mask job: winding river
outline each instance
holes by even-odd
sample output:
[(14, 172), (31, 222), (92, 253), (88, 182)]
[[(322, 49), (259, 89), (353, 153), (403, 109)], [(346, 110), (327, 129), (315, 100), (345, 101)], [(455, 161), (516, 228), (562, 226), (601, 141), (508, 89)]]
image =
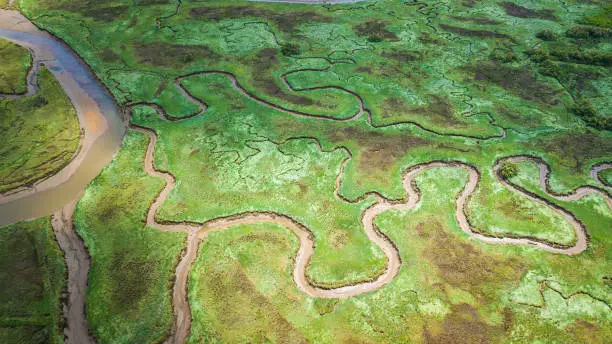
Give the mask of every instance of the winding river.
[[(28, 94), (36, 93), (36, 72), (39, 63), (43, 63), (55, 76), (75, 106), (83, 133), (80, 148), (73, 160), (57, 174), (40, 182), (31, 188), (0, 196), (0, 226), (24, 220), (53, 214), (53, 229), (67, 260), (69, 297), (64, 311), (68, 325), (65, 331), (68, 343), (88, 343), (94, 340), (89, 336), (85, 313), (85, 295), (90, 258), (82, 242), (73, 228), (72, 217), (76, 202), (87, 185), (110, 161), (119, 148), (127, 127), (120, 112), (110, 95), (82, 61), (62, 42), (37, 28), (18, 12), (0, 10), (0, 37), (26, 47), (32, 52), (35, 65), (28, 79)], [(375, 217), (388, 210), (412, 210), (418, 205), (421, 195), (414, 183), (414, 177), (431, 168), (462, 168), (468, 173), (468, 180), (457, 197), (455, 218), (462, 230), (474, 239), (493, 244), (534, 246), (550, 252), (570, 255), (582, 253), (588, 246), (586, 229), (569, 211), (498, 177), (500, 183), (520, 195), (549, 207), (567, 220), (574, 228), (577, 240), (571, 245), (563, 246), (527, 237), (494, 237), (481, 230), (472, 227), (466, 216), (466, 207), (480, 180), (480, 173), (475, 167), (461, 162), (432, 161), (411, 167), (404, 173), (402, 181), (406, 195), (403, 200), (390, 200), (374, 193), (377, 201), (362, 214), (362, 227), (369, 239), (383, 250), (387, 259), (387, 269), (373, 281), (329, 289), (318, 288), (307, 279), (305, 272), (314, 251), (313, 235), (310, 229), (288, 216), (271, 212), (249, 212), (212, 220), (199, 224), (175, 223), (157, 223), (155, 215), (176, 183), (174, 175), (155, 169), (154, 158), (157, 134), (149, 128), (131, 126), (135, 130), (149, 136), (149, 142), (144, 160), (144, 169), (149, 175), (165, 179), (166, 185), (151, 205), (146, 218), (147, 225), (162, 231), (178, 231), (188, 233), (187, 247), (176, 269), (176, 280), (172, 296), (175, 315), (173, 330), (166, 343), (183, 343), (189, 335), (191, 317), (187, 295), (187, 278), (199, 246), (210, 232), (222, 230), (241, 224), (260, 223), (275, 223), (291, 229), (301, 241), (295, 262), (293, 276), (297, 287), (312, 297), (333, 298), (346, 298), (381, 288), (393, 280), (401, 267), (400, 254), (393, 242), (377, 229), (374, 223)], [(558, 200), (571, 201), (596, 193), (604, 197), (612, 208), (612, 202), (608, 193), (602, 189), (586, 186), (567, 194), (553, 194), (547, 183), (550, 170), (546, 163), (534, 157), (520, 156), (500, 159), (493, 168), (497, 177), (500, 164), (504, 161), (532, 161), (540, 167), (540, 183), (543, 190)], [(229, 78), (234, 88), (243, 95), (268, 107), (298, 116), (317, 117), (312, 115), (288, 110), (254, 96), (241, 86), (232, 74), (224, 72), (204, 71), (200, 74), (221, 74)], [(176, 79), (175, 84), (184, 96), (201, 106), (201, 111), (190, 117), (204, 114), (207, 106), (193, 96), (179, 84), (187, 75)], [(352, 156), (347, 148), (339, 147), (347, 152), (347, 159), (343, 162), (336, 180), (335, 196), (340, 200), (355, 203), (340, 196), (339, 191), (344, 168)], [(593, 167), (591, 174), (597, 179), (599, 171), (612, 167), (608, 162)], [(132, 104), (153, 106), (163, 120), (171, 120), (161, 107), (150, 104)], [(360, 101), (360, 111), (349, 119), (334, 119), (340, 121), (351, 120), (366, 112), (359, 96), (355, 94)], [(278, 1), (279, 2), (327, 3), (356, 2), (352, 1), (302, 1)]]
[[(33, 64), (43, 63), (54, 75), (72, 102), (77, 113), (82, 132), (79, 150), (73, 159), (59, 173), (36, 184), (31, 188), (0, 196), (0, 226), (49, 215), (78, 197), (87, 185), (110, 161), (119, 148), (126, 130), (120, 111), (110, 94), (103, 87), (82, 60), (73, 53), (68, 46), (35, 26), (26, 18), (15, 11), (0, 10), (0, 37), (30, 49), (33, 56)], [(28, 78), (28, 95), (36, 91), (35, 71), (33, 77)]]

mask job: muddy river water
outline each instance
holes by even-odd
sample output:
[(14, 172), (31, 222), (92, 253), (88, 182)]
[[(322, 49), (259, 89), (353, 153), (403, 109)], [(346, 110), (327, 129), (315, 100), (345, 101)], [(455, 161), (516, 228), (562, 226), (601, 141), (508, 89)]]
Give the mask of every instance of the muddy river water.
[[(126, 129), (120, 110), (115, 104), (111, 96), (101, 85), (89, 69), (77, 55), (73, 53), (67, 45), (45, 32), (40, 30), (19, 13), (15, 11), (0, 10), (0, 38), (6, 39), (27, 48), (32, 52), (34, 63), (41, 63), (52, 72), (74, 105), (78, 115), (82, 133), (79, 151), (68, 165), (55, 175), (38, 183), (34, 186), (11, 194), (0, 195), (0, 226), (48, 215), (74, 200), (84, 189), (87, 185), (110, 161), (119, 148)], [(29, 88), (36, 87), (30, 84)]]

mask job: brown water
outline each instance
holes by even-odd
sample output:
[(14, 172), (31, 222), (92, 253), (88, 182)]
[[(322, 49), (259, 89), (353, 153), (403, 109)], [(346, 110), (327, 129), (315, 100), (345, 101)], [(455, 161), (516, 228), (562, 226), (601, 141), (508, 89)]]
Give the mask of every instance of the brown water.
[(72, 102), (78, 114), (80, 126), (84, 131), (79, 152), (71, 162), (57, 174), (36, 184), (34, 187), (10, 194), (0, 196), (0, 227), (20, 221), (50, 215), (63, 206), (73, 201), (112, 158), (119, 148), (126, 128), (120, 111), (109, 94), (101, 85), (86, 65), (69, 47), (57, 39), (35, 27), (31, 22), (16, 11), (0, 10), (0, 37), (30, 49), (34, 55), (36, 61), (42, 61), (58, 81)]

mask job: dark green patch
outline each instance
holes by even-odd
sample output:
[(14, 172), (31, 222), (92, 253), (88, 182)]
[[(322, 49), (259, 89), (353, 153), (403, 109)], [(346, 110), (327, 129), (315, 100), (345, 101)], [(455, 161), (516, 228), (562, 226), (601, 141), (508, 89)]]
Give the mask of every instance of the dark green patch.
[(497, 25), (503, 23), (502, 21), (494, 20), (488, 17), (481, 16), (467, 17), (455, 16), (451, 16), (452, 19), (463, 22), (468, 22), (480, 25)]
[(184, 66), (198, 60), (211, 60), (219, 58), (219, 55), (206, 45), (197, 45), (171, 44), (162, 42), (146, 43), (137, 43), (133, 46), (140, 63), (144, 63), (153, 65), (171, 67), (179, 67)]
[(591, 26), (575, 26), (567, 30), (566, 34), (568, 37), (582, 39), (592, 39), (596, 40), (603, 39), (607, 39), (612, 37), (612, 29), (608, 28), (599, 27)]
[(357, 25), (352, 28), (358, 36), (366, 37), (379, 38), (375, 41), (398, 41), (397, 35), (393, 32), (387, 29), (387, 26), (390, 25), (390, 22), (378, 20), (372, 20)]
[(553, 10), (548, 9), (536, 10), (530, 9), (512, 2), (502, 2), (501, 4), (507, 14), (514, 17), (525, 18), (545, 19), (550, 20), (557, 20)]
[(116, 20), (125, 18), (129, 11), (129, 7), (124, 5), (109, 7), (102, 8), (88, 9), (83, 11), (83, 15), (93, 18), (100, 21), (111, 22)]
[(473, 72), (473, 78), (475, 81), (495, 84), (516, 95), (523, 99), (545, 104), (550, 105), (554, 105), (559, 103), (558, 95), (562, 90), (553, 88), (547, 84), (538, 81), (537, 74), (525, 68), (517, 68), (497, 63), (487, 62), (481, 62), (464, 68)]
[(207, 6), (194, 8), (190, 9), (191, 16), (200, 20), (204, 19), (217, 21), (229, 19), (239, 19), (247, 17), (251, 17), (271, 20), (279, 30), (290, 33), (295, 32), (300, 25), (316, 22), (327, 23), (333, 21), (333, 18), (322, 15), (314, 11), (284, 12), (279, 12), (254, 6), (228, 5), (230, 6)]
[(140, 311), (138, 305), (147, 295), (150, 285), (154, 284), (153, 278), (159, 275), (157, 270), (158, 264), (154, 261), (147, 260), (146, 257), (133, 255), (132, 250), (126, 248), (115, 250), (111, 261), (110, 278), (115, 284), (112, 290), (113, 294), (110, 300), (114, 312), (119, 313), (127, 312), (132, 313)]
[(260, 89), (270, 96), (282, 99), (294, 104), (303, 105), (311, 105), (315, 102), (312, 99), (298, 95), (286, 93), (277, 83), (272, 77), (273, 70), (279, 67), (279, 62), (276, 49), (266, 48), (258, 52), (254, 57), (249, 59), (251, 64), (255, 67), (253, 70), (257, 72), (253, 75), (253, 83), (256, 88)]
[(468, 37), (479, 37), (501, 39), (507, 39), (512, 40), (512, 37), (505, 34), (486, 30), (475, 30), (444, 24), (440, 24), (439, 27), (444, 30), (454, 33), (461, 36)]

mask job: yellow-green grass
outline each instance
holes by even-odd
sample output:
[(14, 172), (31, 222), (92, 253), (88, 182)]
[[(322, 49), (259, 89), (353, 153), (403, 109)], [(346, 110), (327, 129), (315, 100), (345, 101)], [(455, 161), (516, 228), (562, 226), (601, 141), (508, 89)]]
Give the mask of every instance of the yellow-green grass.
[(0, 229), (0, 298), (0, 341), (4, 343), (63, 343), (63, 334), (64, 320), (62, 310), (62, 293), (65, 287), (65, 280), (66, 274), (63, 256), (53, 234), (50, 218), (46, 217), (31, 221), (14, 224)]
[(109, 165), (91, 182), (77, 206), (74, 219), (77, 231), (82, 237), (92, 258), (92, 262), (88, 277), (88, 286), (86, 304), (88, 323), (95, 337), (102, 343), (143, 343), (160, 341), (168, 335), (172, 324), (171, 289), (175, 266), (185, 238), (183, 233), (165, 233), (145, 226), (144, 221), (149, 206), (163, 185), (162, 180), (148, 176), (143, 169), (142, 162), (148, 138), (140, 133), (129, 132), (125, 139), (121, 150)]
[[(378, 291), (345, 300), (324, 300), (310, 298), (296, 288), (292, 275), (294, 266), (293, 259), (299, 246), (298, 240), (288, 229), (271, 225), (255, 225), (241, 226), (210, 234), (203, 243), (189, 279), (189, 298), (193, 316), (193, 325), (189, 342), (248, 342), (387, 343), (410, 342), (459, 343), (489, 342), (493, 343), (542, 341), (581, 342), (588, 338), (591, 342), (604, 343), (612, 337), (607, 325), (612, 315), (607, 305), (598, 299), (610, 301), (607, 295), (607, 286), (600, 280), (610, 266), (603, 251), (579, 259), (546, 253), (532, 248), (506, 247), (481, 243), (466, 236), (454, 221), (454, 198), (468, 178), (464, 170), (440, 168), (427, 171), (415, 179), (423, 194), (422, 204), (415, 210), (407, 212), (388, 211), (376, 219), (377, 224), (397, 245), (402, 258), (402, 268), (393, 282)], [(610, 239), (601, 236), (612, 219), (608, 216), (605, 221), (594, 229), (596, 245), (608, 244)], [(578, 291), (587, 292), (565, 301), (553, 288), (566, 296)], [(539, 292), (540, 280), (552, 281), (542, 287), (542, 297)], [(592, 211), (591, 206), (581, 206), (583, 210)]]
[(78, 148), (81, 133), (77, 116), (73, 105), (51, 73), (47, 69), (42, 69), (39, 74), (40, 91), (32, 96), (15, 100), (5, 99), (0, 99), (0, 129), (4, 142), (0, 149), (0, 193), (23, 187), (31, 186), (38, 181), (54, 174), (65, 166), (73, 157)]
[[(342, 123), (292, 116), (246, 100), (223, 76), (191, 76), (182, 81), (187, 90), (210, 106), (205, 115), (180, 122), (162, 122), (152, 109), (139, 108), (132, 122), (155, 129), (159, 136), (155, 165), (177, 176), (177, 186), (160, 210), (158, 221), (199, 221), (251, 210), (277, 211), (297, 219), (313, 230), (317, 247), (307, 273), (313, 282), (329, 287), (373, 278), (385, 268), (384, 255), (365, 238), (359, 221), (363, 209), (374, 201), (371, 197), (355, 205), (334, 199), (335, 178), (348, 152), (336, 148), (343, 145), (353, 156), (345, 165), (340, 194), (353, 200), (372, 190), (392, 198), (405, 196), (400, 177), (412, 165), (433, 160), (457, 160), (474, 165), (482, 174), (481, 185), (468, 205), (470, 219), (484, 229), (500, 228), (505, 235), (528, 235), (564, 244), (573, 241), (572, 229), (546, 208), (519, 197), (494, 179), (492, 167), (499, 158), (527, 153), (542, 158), (552, 166), (551, 187), (561, 193), (582, 185), (597, 185), (587, 169), (595, 163), (611, 160), (612, 133), (590, 128), (571, 112), (579, 97), (592, 102), (599, 113), (609, 113), (609, 66), (548, 58), (541, 60), (529, 50), (536, 46), (551, 55), (557, 48), (607, 52), (608, 40), (578, 40), (564, 35), (585, 15), (599, 15), (600, 5), (571, 0), (530, 2), (469, 1), (426, 4), (385, 0), (329, 7), (231, 1), (183, 2), (176, 16), (176, 3), (103, 1), (93, 5), (80, 1), (24, 1), (20, 5), (37, 24), (62, 38), (85, 59), (121, 104), (152, 102), (162, 105), (171, 116), (184, 117), (197, 112), (199, 107), (183, 96), (172, 82), (177, 76), (200, 71), (221, 70), (233, 73), (250, 94), (287, 108), (343, 119), (355, 110), (355, 96), (338, 90), (292, 92), (282, 83), (282, 74), (294, 88), (336, 86), (358, 93), (372, 113), (372, 126), (365, 117)], [(296, 246), (289, 231), (264, 225), (232, 229), (226, 233), (275, 232), (274, 243), (235, 243), (216, 232), (196, 265), (197, 272), (215, 272), (220, 280), (194, 273), (190, 277), (194, 324), (192, 342), (212, 338), (222, 341), (290, 340), (304, 338), (316, 342), (417, 342), (584, 341), (609, 342), (608, 315), (597, 298), (606, 301), (610, 213), (602, 198), (592, 197), (572, 203), (557, 202), (524, 179), (516, 183), (573, 212), (589, 231), (589, 249), (576, 257), (550, 254), (536, 249), (482, 244), (466, 237), (454, 221), (454, 198), (465, 183), (465, 171), (442, 168), (416, 180), (424, 195), (422, 207), (413, 212), (383, 214), (376, 223), (398, 245), (404, 264), (399, 276), (381, 291), (341, 302), (310, 300), (295, 289), (289, 268), (276, 267), (274, 288), (242, 281), (260, 281), (257, 262), (273, 257), (289, 264)], [(223, 287), (250, 296), (230, 304), (250, 307), (235, 314), (247, 324), (242, 332), (221, 312), (228, 309), (223, 290), (214, 295), (205, 286)], [(298, 43), (300, 55), (284, 57), (280, 44)], [(558, 41), (542, 42), (535, 34), (544, 28), (557, 34)], [(140, 207), (127, 204), (122, 213), (144, 218)], [(556, 290), (566, 297), (578, 291), (588, 292), (561, 303)], [(502, 136), (502, 126), (507, 129), (504, 138), (484, 140), (464, 137)], [(374, 127), (399, 121), (417, 122), (388, 128)], [(207, 267), (213, 256), (224, 257), (219, 266)], [(224, 258), (248, 256), (240, 265)], [(108, 319), (126, 309), (107, 309)], [(273, 327), (285, 328), (290, 337), (282, 337)], [(254, 320), (246, 315), (269, 313)], [(92, 205), (82, 213), (99, 211)], [(551, 74), (551, 62), (560, 70)]]
[[(2, 64), (0, 66), (0, 93), (9, 94), (21, 94), (27, 92), (26, 77), (31, 65), (31, 57), (28, 50), (18, 45), (3, 39), (0, 39), (0, 56), (2, 60)], [(4, 7), (0, 0), (0, 8)]]

